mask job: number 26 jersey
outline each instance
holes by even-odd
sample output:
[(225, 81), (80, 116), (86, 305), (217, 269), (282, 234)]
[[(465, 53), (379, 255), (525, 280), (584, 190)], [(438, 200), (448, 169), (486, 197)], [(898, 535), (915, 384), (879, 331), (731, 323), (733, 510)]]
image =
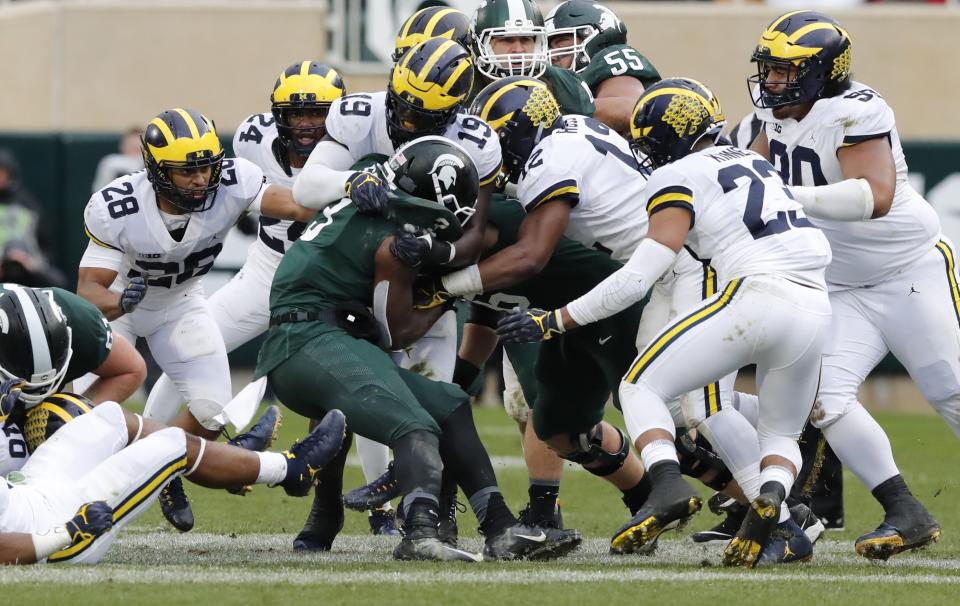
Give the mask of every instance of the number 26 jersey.
[[(262, 170), (246, 159), (224, 159), (221, 182), (212, 207), (206, 211), (189, 213), (189, 221), (182, 239), (178, 241), (171, 236), (160, 214), (155, 193), (145, 170), (120, 177), (92, 196), (84, 211), (85, 230), (92, 243), (80, 265), (117, 270), (118, 274), (109, 290), (121, 293), (130, 276), (146, 276), (150, 287), (140, 309), (161, 310), (174, 299), (200, 287), (198, 278), (210, 271), (227, 234), (243, 213), (249, 209), (259, 211), (259, 203), (266, 186)], [(90, 248), (105, 248), (96, 255), (89, 255)]]

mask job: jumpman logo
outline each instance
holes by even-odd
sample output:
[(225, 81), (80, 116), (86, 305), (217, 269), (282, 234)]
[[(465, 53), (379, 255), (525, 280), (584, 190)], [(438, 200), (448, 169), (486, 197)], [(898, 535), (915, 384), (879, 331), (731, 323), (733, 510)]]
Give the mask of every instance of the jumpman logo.
[(915, 293), (919, 295), (919, 291), (916, 290), (912, 284), (911, 287), (909, 294), (908, 292), (908, 296), (909, 296)]

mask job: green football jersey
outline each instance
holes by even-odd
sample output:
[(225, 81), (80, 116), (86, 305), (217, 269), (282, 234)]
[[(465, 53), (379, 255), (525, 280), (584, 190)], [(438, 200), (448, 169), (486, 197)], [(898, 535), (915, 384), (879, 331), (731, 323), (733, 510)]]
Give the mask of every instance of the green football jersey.
[[(578, 75), (570, 71), (557, 68), (551, 65), (547, 67), (545, 73), (538, 79), (546, 84), (558, 103), (562, 114), (578, 114), (592, 117), (595, 111), (595, 106), (591, 94)], [(480, 91), (492, 82), (477, 71), (475, 75), (474, 86), (465, 105), (469, 105)]]
[(661, 80), (661, 76), (651, 62), (635, 49), (627, 45), (620, 44), (607, 47), (593, 56), (590, 63), (580, 76), (595, 96), (600, 83), (615, 76), (628, 75), (640, 80), (645, 88)]

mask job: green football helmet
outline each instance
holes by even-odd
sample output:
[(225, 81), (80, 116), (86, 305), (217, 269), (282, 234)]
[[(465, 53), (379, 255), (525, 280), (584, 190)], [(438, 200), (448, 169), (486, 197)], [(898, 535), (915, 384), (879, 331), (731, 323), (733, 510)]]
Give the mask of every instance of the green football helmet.
[[(543, 74), (548, 64), (547, 36), (542, 14), (536, 4), (531, 0), (481, 0), (480, 4), (473, 15), (471, 27), (473, 38), (475, 60), (477, 68), (483, 75), (492, 80), (513, 76), (523, 76), (537, 78)], [(521, 38), (532, 38), (532, 47), (529, 51), (497, 53), (492, 44), (495, 38)]]
[[(588, 0), (567, 0), (557, 5), (548, 15), (545, 21), (547, 31), (550, 60), (571, 55), (574, 59), (568, 69), (578, 73), (586, 69), (594, 55), (607, 47), (627, 43), (627, 32), (625, 24), (612, 10), (598, 3)], [(571, 44), (555, 48), (551, 45), (552, 41), (565, 36), (572, 36)]]

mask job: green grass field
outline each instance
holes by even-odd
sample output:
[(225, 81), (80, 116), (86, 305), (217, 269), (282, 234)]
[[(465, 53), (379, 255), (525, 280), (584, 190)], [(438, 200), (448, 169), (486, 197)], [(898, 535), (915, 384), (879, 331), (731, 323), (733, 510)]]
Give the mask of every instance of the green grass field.
[[(588, 537), (579, 551), (564, 560), (542, 563), (433, 564), (392, 562), (390, 555), (396, 540), (370, 536), (364, 514), (348, 512), (345, 529), (331, 553), (312, 555), (293, 554), (290, 545), (310, 506), (309, 499), (294, 499), (262, 486), (243, 498), (186, 484), (198, 519), (195, 531), (181, 536), (165, 524), (156, 506), (127, 531), (102, 564), (94, 567), (43, 566), (1, 569), (0, 580), (16, 603), (53, 605), (85, 603), (125, 605), (187, 603), (212, 604), (506, 604), (542, 602), (552, 604), (734, 603), (739, 604), (907, 604), (911, 606), (955, 604), (960, 587), (960, 520), (957, 440), (937, 416), (887, 415), (878, 417), (890, 435), (901, 469), (916, 495), (927, 504), (944, 528), (942, 541), (927, 550), (875, 564), (854, 555), (853, 539), (880, 523), (882, 510), (853, 476), (845, 477), (846, 531), (829, 533), (818, 544), (812, 563), (750, 571), (724, 569), (719, 565), (721, 547), (697, 547), (687, 537), (689, 532), (711, 526), (719, 519), (702, 511), (682, 534), (667, 534), (655, 556), (610, 557), (607, 553), (608, 537), (627, 517), (616, 491), (601, 480), (568, 466), (561, 493), (565, 522)], [(476, 417), (480, 433), (493, 457), (504, 492), (515, 511), (526, 503), (526, 481), (516, 428), (500, 409), (477, 408)], [(278, 447), (283, 447), (306, 431), (306, 421), (287, 412)], [(480, 550), (472, 514), (461, 514), (460, 526), (465, 546)], [(347, 488), (360, 484), (360, 468), (352, 456), (347, 467)]]

